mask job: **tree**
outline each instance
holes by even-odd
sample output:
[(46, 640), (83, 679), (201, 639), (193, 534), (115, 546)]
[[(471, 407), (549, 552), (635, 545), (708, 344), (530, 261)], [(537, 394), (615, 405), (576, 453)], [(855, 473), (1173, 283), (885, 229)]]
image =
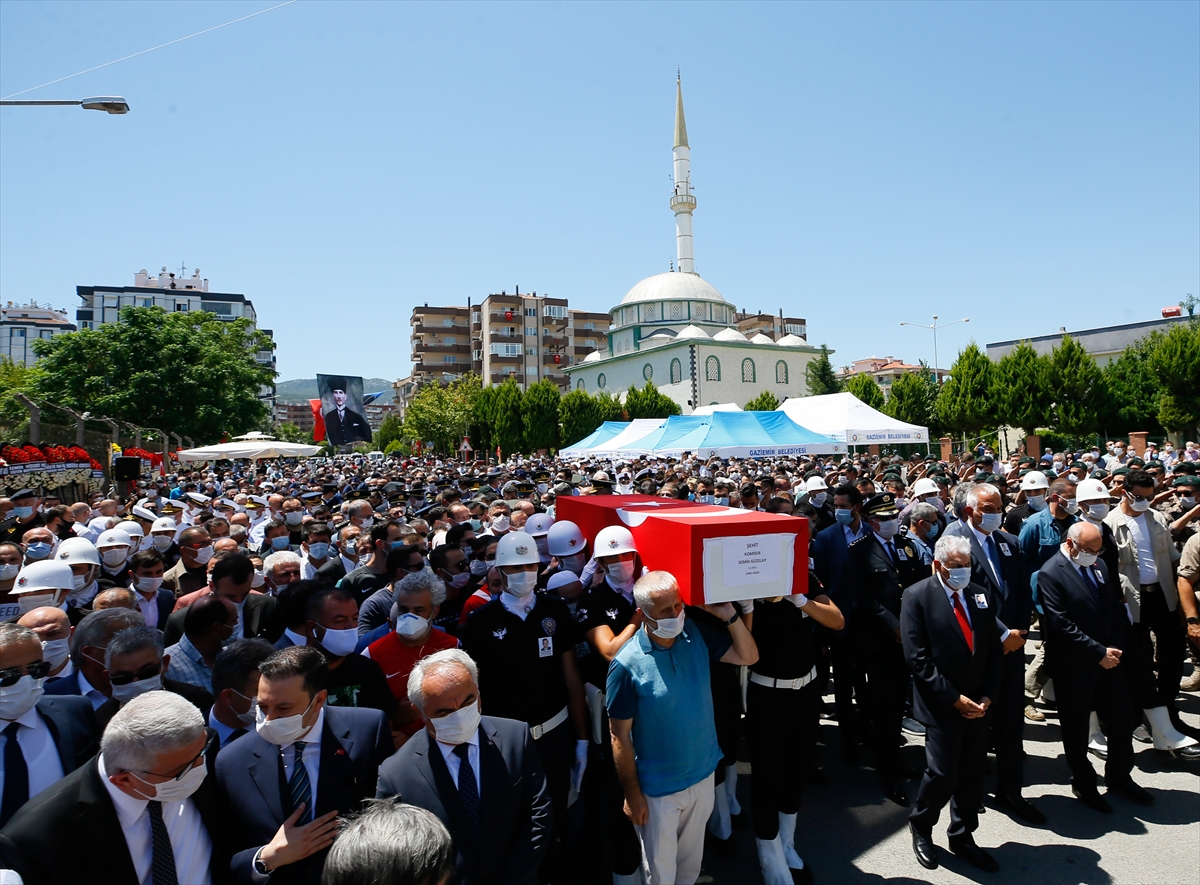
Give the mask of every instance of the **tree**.
[(991, 377), (992, 393), (996, 419), (999, 423), (1024, 429), (1028, 434), (1047, 423), (1051, 413), (1052, 397), (1050, 386), (1051, 365), (1049, 357), (1038, 354), (1029, 342), (1023, 340), (1013, 351), (1003, 357), (993, 368)]
[(975, 435), (993, 423), (994, 417), (991, 399), (991, 374), (993, 365), (973, 341), (959, 355), (951, 368), (951, 376), (942, 386), (937, 403), (937, 414), (940, 422), (947, 428), (955, 433)]
[(490, 385), (481, 389), (475, 402), (470, 431), (471, 442), (477, 451), (493, 452), (495, 447), (493, 428), (494, 428), (496, 400), (499, 392), (498, 386)]
[(1051, 387), (1054, 404), (1051, 411), (1051, 425), (1058, 433), (1075, 437), (1096, 434), (1097, 428), (1098, 408), (1103, 395), (1103, 381), (1101, 373), (1094, 360), (1072, 336), (1064, 335), (1062, 342), (1051, 353)]
[(466, 434), (474, 414), (475, 404), (480, 393), (479, 376), (468, 374), (446, 385), (434, 383), (421, 389), (410, 401), (404, 423), (404, 435), (411, 439), (418, 439), (432, 444), (437, 452), (450, 453), (457, 451), (460, 441)]
[(0, 441), (14, 443), (24, 443), (26, 439), (18, 439), (18, 430), (23, 430), (28, 421), (29, 415), (26, 407), (14, 399), (13, 395), (19, 393), (31, 393), (36, 385), (37, 368), (16, 364), (10, 357), (0, 357), (0, 425), (13, 432)]
[(744, 409), (747, 411), (773, 411), (779, 406), (779, 399), (769, 390), (765, 390), (745, 405)]
[(561, 426), (561, 440), (567, 445), (572, 445), (584, 439), (599, 427), (603, 421), (600, 405), (596, 398), (581, 389), (575, 389), (563, 396), (559, 403), (559, 418)]
[(559, 412), (561, 393), (556, 383), (549, 379), (544, 379), (528, 387), (521, 401), (521, 412), (524, 424), (526, 444), (531, 452), (542, 449), (548, 450), (559, 448)]
[(619, 399), (607, 391), (603, 391), (596, 396), (596, 400), (601, 421), (622, 421), (627, 420), (626, 409)]
[(1159, 419), (1163, 427), (1174, 432), (1186, 432), (1194, 429), (1200, 422), (1200, 322), (1194, 320), (1176, 325), (1161, 340), (1150, 356), (1150, 364), (1164, 387), (1159, 400)]
[(297, 425), (291, 422), (285, 422), (278, 425), (274, 430), (274, 434), (275, 438), (285, 442), (308, 444), (312, 444), (312, 432), (303, 430)]
[(404, 440), (404, 425), (398, 414), (392, 413), (386, 416), (381, 423), (379, 429), (374, 436), (374, 446), (376, 450), (387, 452), (387, 447), (394, 441)]
[(829, 348), (822, 343), (819, 356), (809, 362), (806, 367), (806, 382), (809, 395), (816, 396), (840, 392), (841, 385), (836, 376), (829, 358)]
[(932, 439), (935, 435), (935, 407), (937, 392), (936, 381), (926, 365), (922, 362), (921, 371), (902, 374), (893, 381), (889, 398), (882, 409), (885, 413), (904, 422), (928, 428)]
[(525, 431), (521, 411), (522, 392), (514, 380), (510, 378), (498, 387), (495, 402), (495, 409), (493, 421), (493, 441), (504, 455), (526, 450)]
[(870, 407), (881, 411), (885, 402), (885, 397), (880, 387), (871, 375), (866, 373), (858, 373), (850, 376), (845, 385), (845, 390), (853, 395)]
[(652, 381), (648, 380), (640, 391), (636, 386), (631, 386), (626, 394), (625, 403), (625, 410), (631, 420), (641, 418), (665, 418), (671, 415), (677, 415), (681, 413), (680, 406), (672, 399), (659, 391)]
[(1132, 429), (1143, 430), (1156, 435), (1161, 433), (1163, 429), (1158, 416), (1160, 401), (1163, 391), (1163, 382), (1151, 365), (1151, 356), (1164, 337), (1160, 332), (1154, 331), (1126, 348), (1119, 357), (1101, 370), (1105, 394), (1099, 407), (1097, 431), (1119, 432)]
[(167, 312), (160, 308), (125, 307), (120, 310), (120, 322), (34, 341), (33, 348), (40, 358), (36, 379), (36, 394), (51, 402), (82, 412), (163, 429), (205, 443), (260, 427), (269, 410), (259, 396), (262, 388), (273, 383), (275, 371), (256, 362), (255, 354), (275, 348), (270, 336), (252, 329), (249, 319), (222, 321), (209, 312)]

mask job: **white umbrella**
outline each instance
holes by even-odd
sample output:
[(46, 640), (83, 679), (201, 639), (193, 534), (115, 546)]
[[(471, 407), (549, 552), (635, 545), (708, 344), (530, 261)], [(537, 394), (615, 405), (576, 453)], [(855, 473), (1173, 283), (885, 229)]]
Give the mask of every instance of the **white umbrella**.
[(254, 438), (178, 451), (174, 454), (178, 460), (186, 462), (231, 459), (252, 459), (286, 457), (312, 457), (320, 451), (320, 446), (285, 442), (263, 438)]

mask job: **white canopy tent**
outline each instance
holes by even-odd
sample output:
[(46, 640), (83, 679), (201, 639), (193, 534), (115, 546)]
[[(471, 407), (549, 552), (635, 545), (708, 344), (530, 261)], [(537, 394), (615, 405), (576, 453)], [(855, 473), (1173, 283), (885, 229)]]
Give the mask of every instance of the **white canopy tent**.
[(929, 443), (928, 428), (906, 423), (883, 413), (869, 406), (848, 392), (819, 396), (790, 398), (776, 408), (798, 424), (815, 432), (832, 436), (850, 445), (885, 445)]
[(716, 412), (739, 412), (743, 409), (735, 403), (724, 403), (698, 407), (691, 414), (695, 416), (701, 416), (710, 415)]
[(314, 445), (309, 445), (272, 440), (260, 434), (251, 438), (240, 438), (231, 442), (177, 451), (174, 457), (180, 461), (188, 462), (286, 457), (310, 457), (319, 453), (321, 447)]
[(658, 418), (650, 419), (633, 419), (627, 428), (615, 436), (587, 450), (584, 454), (594, 457), (611, 457), (620, 454), (649, 454), (649, 450), (639, 450), (636, 446), (636, 441), (648, 435), (662, 426), (666, 419)]

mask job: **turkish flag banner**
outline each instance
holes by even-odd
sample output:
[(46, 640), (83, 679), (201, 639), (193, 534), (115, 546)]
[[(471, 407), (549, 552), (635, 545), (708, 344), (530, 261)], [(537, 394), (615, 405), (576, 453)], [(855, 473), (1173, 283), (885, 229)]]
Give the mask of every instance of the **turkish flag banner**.
[[(609, 525), (624, 525), (632, 534), (643, 564), (651, 570), (667, 570), (677, 578), (684, 603), (694, 605), (808, 593), (808, 519), (640, 495), (618, 496), (598, 495), (590, 496), (561, 496), (556, 503), (556, 518), (575, 522), (591, 544), (600, 530)], [(592, 549), (593, 556), (605, 556), (605, 550)]]
[(325, 425), (322, 410), (322, 399), (309, 399), (310, 408), (314, 419), (313, 438), (314, 442), (320, 442), (325, 439), (326, 433)]

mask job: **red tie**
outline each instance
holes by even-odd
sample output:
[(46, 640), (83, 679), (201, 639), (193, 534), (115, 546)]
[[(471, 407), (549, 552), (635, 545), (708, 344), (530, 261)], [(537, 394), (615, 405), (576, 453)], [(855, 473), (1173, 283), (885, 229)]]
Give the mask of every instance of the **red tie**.
[(955, 591), (952, 594), (954, 612), (969, 649), (973, 654), (973, 634), (962, 603), (959, 592)]

